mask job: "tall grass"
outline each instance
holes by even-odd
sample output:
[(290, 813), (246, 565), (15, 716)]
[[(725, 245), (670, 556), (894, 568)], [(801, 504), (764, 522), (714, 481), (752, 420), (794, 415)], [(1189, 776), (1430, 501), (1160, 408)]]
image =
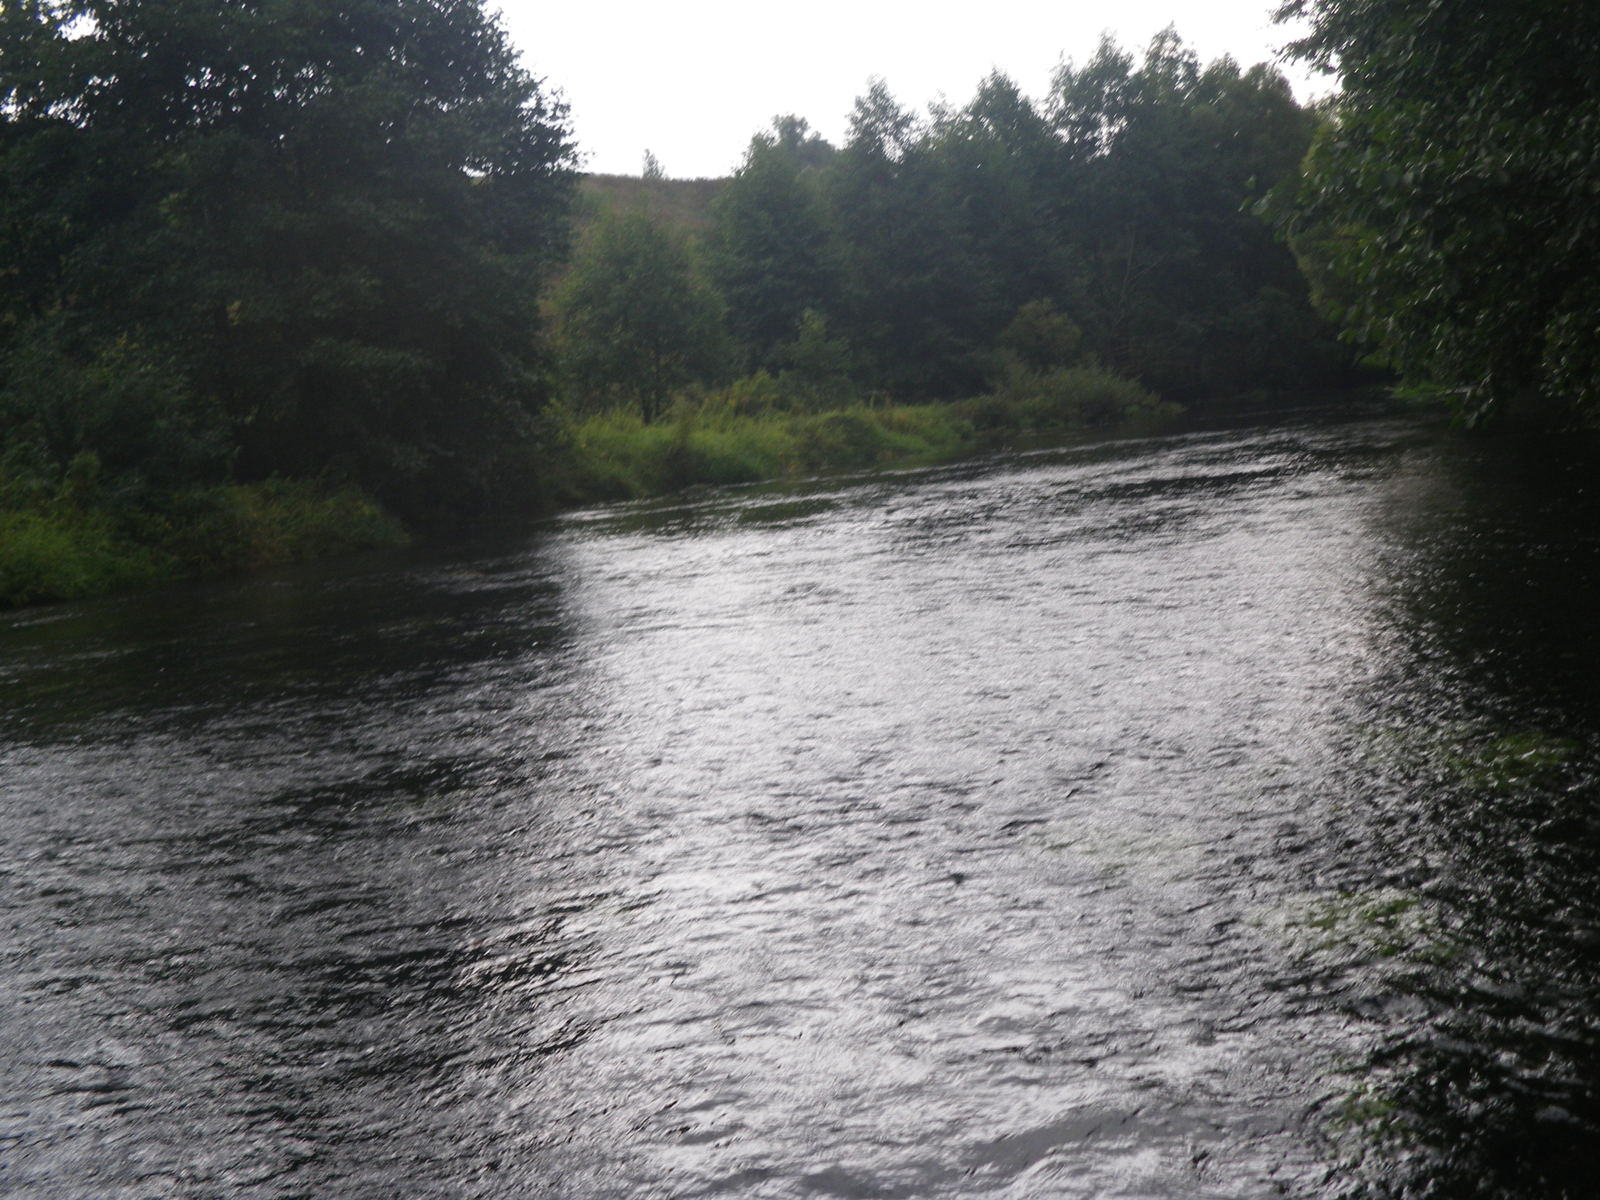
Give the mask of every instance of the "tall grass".
[(0, 607), (76, 598), (152, 584), (171, 574), (172, 564), (164, 554), (117, 537), (109, 521), (102, 515), (0, 511)]
[(350, 486), (331, 488), (305, 481), (273, 479), (253, 484), (218, 487), (175, 496), (163, 512), (151, 514), (141, 536), (172, 554), (190, 574), (211, 575), (231, 574), (352, 553), (370, 548), (403, 544), (409, 539), (399, 523), (360, 491)]
[(631, 409), (587, 415), (560, 414), (565, 453), (555, 483), (555, 494), (566, 503), (656, 496), (694, 485), (723, 485), (945, 460), (999, 442), (1007, 436), (1121, 427), (1154, 428), (1182, 412), (1133, 382), (1095, 368), (1080, 367), (1044, 372), (1013, 371), (993, 394), (951, 404), (903, 405), (850, 404), (819, 410), (816, 393), (761, 374), (704, 395), (680, 397), (666, 418), (649, 424)]
[(1160, 400), (1154, 393), (1132, 381), (1099, 368), (1082, 366), (1033, 371), (1014, 365), (991, 394), (958, 403), (957, 408), (981, 432), (1014, 433), (1041, 433), (1126, 427), (1145, 428), (1168, 423), (1183, 411), (1179, 406)]
[(0, 484), (0, 494), (14, 498), (12, 506), (0, 509), (0, 607), (113, 593), (189, 577), (219, 576), (405, 542), (407, 536), (399, 524), (359, 491), (301, 481), (271, 480), (259, 483), (200, 489), (164, 496), (134, 507), (69, 486), (25, 506), (14, 503), (19, 491)]
[(569, 502), (632, 498), (662, 494), (690, 486), (736, 484), (901, 463), (932, 461), (957, 453), (972, 442), (973, 427), (947, 407), (938, 405), (879, 408), (857, 405), (824, 412), (765, 412), (742, 414), (731, 410), (715, 394), (700, 403), (680, 399), (666, 419), (648, 424), (632, 411), (614, 411), (569, 421), (566, 430), (567, 464), (560, 495)]

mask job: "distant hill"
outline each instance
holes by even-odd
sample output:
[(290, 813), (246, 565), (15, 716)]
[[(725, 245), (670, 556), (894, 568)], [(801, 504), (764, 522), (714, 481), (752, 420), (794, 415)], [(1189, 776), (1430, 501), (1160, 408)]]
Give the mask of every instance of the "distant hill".
[(727, 183), (728, 179), (674, 179), (602, 174), (581, 176), (575, 218), (580, 229), (608, 208), (640, 208), (654, 220), (694, 235), (702, 234), (711, 228), (711, 202)]

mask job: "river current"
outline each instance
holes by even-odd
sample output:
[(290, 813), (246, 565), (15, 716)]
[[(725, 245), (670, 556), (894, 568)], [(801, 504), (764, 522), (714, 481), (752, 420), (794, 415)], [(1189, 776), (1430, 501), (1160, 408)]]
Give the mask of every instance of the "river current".
[(1577, 448), (1475, 442), (1409, 416), (1308, 413), (1157, 438), (1003, 455), (943, 468), (706, 494), (571, 513), (519, 538), (0, 617), (0, 1194), (31, 1199), (174, 1197), (924, 1198), (1585, 1196), (1600, 1128), (1600, 815), (1594, 783), (1600, 718), (1600, 524), (1592, 464)]

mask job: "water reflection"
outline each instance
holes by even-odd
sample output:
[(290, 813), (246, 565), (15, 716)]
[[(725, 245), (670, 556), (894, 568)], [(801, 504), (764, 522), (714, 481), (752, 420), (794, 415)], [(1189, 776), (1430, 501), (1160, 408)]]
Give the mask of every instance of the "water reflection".
[(702, 495), (572, 515), (528, 542), (10, 618), (0, 629), (8, 702), (1, 719), (3, 1182), (17, 1195), (962, 1197), (1572, 1193), (1595, 1118), (1592, 1028), (1600, 918), (1588, 894), (1600, 824), (1589, 821), (1598, 633), (1577, 629), (1595, 572), (1594, 521), (1551, 476), (1405, 421), (1307, 422), (1009, 456), (924, 472)]
[(1595, 1000), (1600, 979), (1600, 910), (1592, 884), (1600, 858), (1600, 820), (1596, 816), (1596, 666), (1600, 664), (1600, 637), (1589, 619), (1600, 552), (1595, 498), (1585, 486), (1593, 459), (1589, 448), (1547, 445), (1478, 446), (1458, 443), (1410, 464), (1385, 485), (1394, 500), (1381, 510), (1386, 615), (1374, 654), (1389, 665), (1375, 677), (1352, 724), (1349, 838), (1386, 862), (1385, 872), (1352, 871), (1344, 886), (1352, 899), (1379, 887), (1405, 914), (1392, 935), (1393, 964), (1348, 983), (1347, 1003), (1369, 1026), (1374, 1045), (1342, 1107), (1348, 1147), (1365, 1165), (1348, 1186), (1351, 1194), (1442, 1196), (1588, 1195), (1597, 1130)]
[[(11, 917), (0, 1053), (7, 1065), (7, 1192), (24, 1195), (370, 1194), (409, 1184), (456, 1188), (499, 1160), (506, 1085), (586, 1036), (585, 1020), (552, 1000), (583, 968), (585, 940), (567, 921), (597, 896), (591, 871), (539, 851), (561, 840), (562, 812), (541, 803), (582, 717), (582, 686), (563, 668), (560, 596), (535, 547), (512, 562), (404, 571), (405, 604), (394, 605), (395, 575), (338, 581), (312, 579), (184, 597), (195, 611), (85, 609), (62, 619), (94, 625), (89, 652), (50, 662), (56, 631), (24, 620), (10, 630), (18, 705), (8, 710), (6, 908)], [(50, 685), (51, 669), (73, 676), (67, 692)]]

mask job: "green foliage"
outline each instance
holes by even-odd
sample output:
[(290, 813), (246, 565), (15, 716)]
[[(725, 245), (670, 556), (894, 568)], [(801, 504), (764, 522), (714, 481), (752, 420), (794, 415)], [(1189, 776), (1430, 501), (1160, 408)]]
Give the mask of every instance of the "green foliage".
[(343, 556), (370, 548), (405, 544), (407, 537), (398, 523), (365, 495), (351, 487), (328, 488), (305, 482), (274, 479), (251, 485), (235, 485), (192, 492), (173, 497), (163, 512), (145, 518), (159, 523), (158, 536), (158, 544), (174, 556), (189, 574), (225, 575), (325, 557)]
[(1107, 41), (1087, 64), (1063, 66), (1044, 105), (1034, 104), (1003, 74), (989, 75), (964, 107), (935, 105), (926, 119), (902, 107), (881, 80), (856, 102), (847, 142), (836, 151), (790, 117), (754, 139), (744, 164), (717, 201), (708, 263), (729, 301), (730, 327), (748, 366), (777, 373), (790, 365), (789, 349), (807, 341), (802, 315), (812, 312), (849, 354), (844, 369), (857, 391), (882, 391), (902, 400), (971, 396), (994, 380), (998, 353), (1019, 356), (1035, 371), (1096, 361), (1175, 398), (1350, 382), (1352, 357), (1314, 311), (1294, 257), (1253, 209), (1268, 189), (1298, 168), (1316, 123), (1274, 71), (1221, 60), (1204, 67), (1169, 29), (1138, 60)]
[(485, 504), (510, 458), (533, 437), (543, 366), (536, 340), (538, 286), (560, 244), (569, 155), (562, 108), (545, 97), (478, 0), (356, 0), (341, 6), (176, 0), (27, 0), (6, 6), (0, 24), (0, 332), (0, 439), (32, 438), (57, 463), (92, 449), (114, 474), (128, 468), (146, 482), (222, 483), (232, 469), (245, 478), (333, 472), (411, 509)]
[(105, 517), (86, 518), (74, 513), (49, 514), (30, 511), (0, 511), (0, 608), (50, 600), (71, 599), (153, 583), (165, 576), (167, 564), (158, 553), (126, 544), (115, 537)]
[(637, 407), (646, 422), (656, 419), (672, 391), (693, 381), (716, 381), (729, 357), (721, 299), (699, 275), (685, 243), (642, 213), (610, 213), (589, 230), (553, 300), (563, 366), (579, 403), (592, 410), (624, 403)]
[(1049, 300), (1033, 300), (1023, 305), (997, 339), (999, 348), (1011, 354), (1028, 370), (1042, 372), (1072, 364), (1079, 355), (1083, 337), (1082, 330), (1071, 318), (1057, 312)]
[(1053, 124), (1082, 157), (1072, 173), (1066, 205), (1084, 251), (1084, 300), (1075, 308), (1089, 345), (1103, 361), (1176, 398), (1340, 380), (1349, 361), (1332, 343), (1331, 331), (1311, 316), (1307, 288), (1292, 257), (1251, 209), (1272, 184), (1292, 173), (1311, 139), (1314, 119), (1296, 104), (1283, 77), (1262, 66), (1243, 71), (1227, 58), (1203, 68), (1170, 29), (1155, 39), (1139, 64), (1107, 42), (1081, 70), (1065, 65), (1056, 77)]
[(811, 162), (832, 149), (818, 139), (807, 140), (805, 123), (795, 118), (779, 118), (771, 134), (758, 134), (752, 141), (743, 164), (713, 204), (715, 231), (710, 247), (708, 266), (728, 305), (730, 329), (754, 367), (774, 366), (779, 347), (798, 337), (802, 315), (835, 306), (839, 287), (838, 247), (832, 237)]
[(568, 433), (575, 471), (570, 486), (572, 499), (618, 499), (664, 494), (694, 484), (732, 484), (780, 477), (785, 473), (786, 431), (781, 423), (768, 419), (733, 423), (700, 413), (687, 403), (677, 405), (670, 420), (648, 423), (630, 408), (590, 416), (575, 424)]
[(1161, 401), (1155, 394), (1133, 381), (1092, 366), (1035, 370), (1014, 359), (994, 392), (955, 406), (978, 430), (990, 433), (1040, 433), (1103, 428), (1116, 425), (1154, 426), (1173, 421), (1183, 410), (1175, 404)]
[(973, 101), (958, 111), (935, 109), (928, 145), (935, 202), (946, 208), (960, 246), (960, 264), (972, 276), (962, 312), (951, 314), (951, 323), (965, 343), (981, 351), (1001, 336), (1020, 310), (1032, 305), (1058, 309), (1081, 300), (1082, 256), (1078, 235), (1065, 221), (1072, 163), (1051, 124), (1006, 76), (994, 73), (981, 82)]
[[(397, 521), (357, 489), (283, 480), (180, 491), (135, 508), (120, 504), (102, 489), (97, 459), (87, 453), (74, 460), (51, 496), (18, 487), (15, 478), (0, 474), (0, 529), (0, 607), (84, 597), (155, 585), (185, 577), (225, 575), (403, 543), (408, 539)], [(32, 496), (28, 506), (15, 503), (24, 494)]]
[(560, 499), (569, 502), (645, 497), (697, 485), (733, 484), (942, 460), (987, 445), (1000, 436), (1075, 432), (1108, 427), (1155, 429), (1181, 412), (1135, 383), (1095, 368), (1061, 368), (1037, 375), (1019, 367), (1007, 387), (993, 395), (953, 404), (899, 405), (850, 402), (818, 410), (815, 391), (792, 375), (758, 372), (701, 395), (679, 394), (664, 419), (648, 423), (632, 406), (584, 415), (565, 414), (561, 446), (567, 472), (560, 485)]
[(880, 80), (855, 104), (848, 141), (822, 182), (830, 218), (844, 248), (844, 272), (840, 295), (829, 315), (862, 358), (862, 383), (903, 399), (948, 398), (969, 393), (981, 384), (981, 373), (970, 360), (979, 346), (966, 319), (983, 291), (980, 273), (971, 265), (960, 231), (960, 209), (945, 189), (947, 179), (926, 126), (901, 107)]
[(854, 353), (846, 339), (830, 337), (826, 318), (814, 309), (807, 309), (801, 314), (794, 340), (777, 348), (774, 357), (782, 369), (780, 377), (791, 396), (796, 397), (789, 407), (820, 409), (842, 406), (856, 394), (851, 378), (854, 365)]
[[(930, 460), (953, 454), (971, 446), (972, 428), (947, 406), (848, 407), (824, 412), (787, 411), (770, 402), (782, 389), (771, 376), (757, 376), (737, 382), (696, 402), (680, 398), (666, 420), (648, 424), (633, 410), (617, 410), (572, 421), (566, 436), (574, 472), (567, 483), (569, 500), (619, 499), (663, 494), (693, 485), (742, 483)], [(751, 403), (754, 395), (768, 398)]]
[(0, 400), (0, 441), (14, 458), (30, 457), (34, 475), (54, 480), (82, 456), (93, 456), (101, 472), (125, 496), (140, 496), (203, 478), (217, 478), (227, 471), (233, 452), (220, 412), (196, 400), (171, 356), (122, 336), (103, 343), (69, 348), (59, 324), (43, 320), (34, 325), (34, 340), (12, 347)]
[(1517, 408), (1592, 419), (1600, 400), (1600, 285), (1593, 265), (1600, 256), (1600, 96), (1593, 67), (1600, 55), (1600, 10), (1588, 4), (1537, 3), (1530, 6), (1445, 5), (1429, 0), (1294, 0), (1279, 15), (1309, 19), (1311, 32), (1296, 48), (1308, 61), (1340, 72), (1342, 89), (1298, 182), (1283, 186), (1270, 206), (1317, 280), (1319, 301), (1361, 345), (1374, 348), (1409, 379), (1460, 389), (1465, 416), (1478, 421)]
[(703, 412), (730, 417), (748, 417), (788, 411), (804, 406), (804, 397), (779, 377), (764, 371), (758, 371), (737, 379), (709, 394), (702, 403), (701, 408)]
[(621, 211), (641, 212), (657, 223), (693, 239), (706, 235), (713, 226), (712, 210), (716, 199), (729, 184), (727, 179), (695, 179), (691, 180), (591, 174), (580, 177), (573, 214), (574, 224), (580, 236), (588, 227), (607, 213)]

